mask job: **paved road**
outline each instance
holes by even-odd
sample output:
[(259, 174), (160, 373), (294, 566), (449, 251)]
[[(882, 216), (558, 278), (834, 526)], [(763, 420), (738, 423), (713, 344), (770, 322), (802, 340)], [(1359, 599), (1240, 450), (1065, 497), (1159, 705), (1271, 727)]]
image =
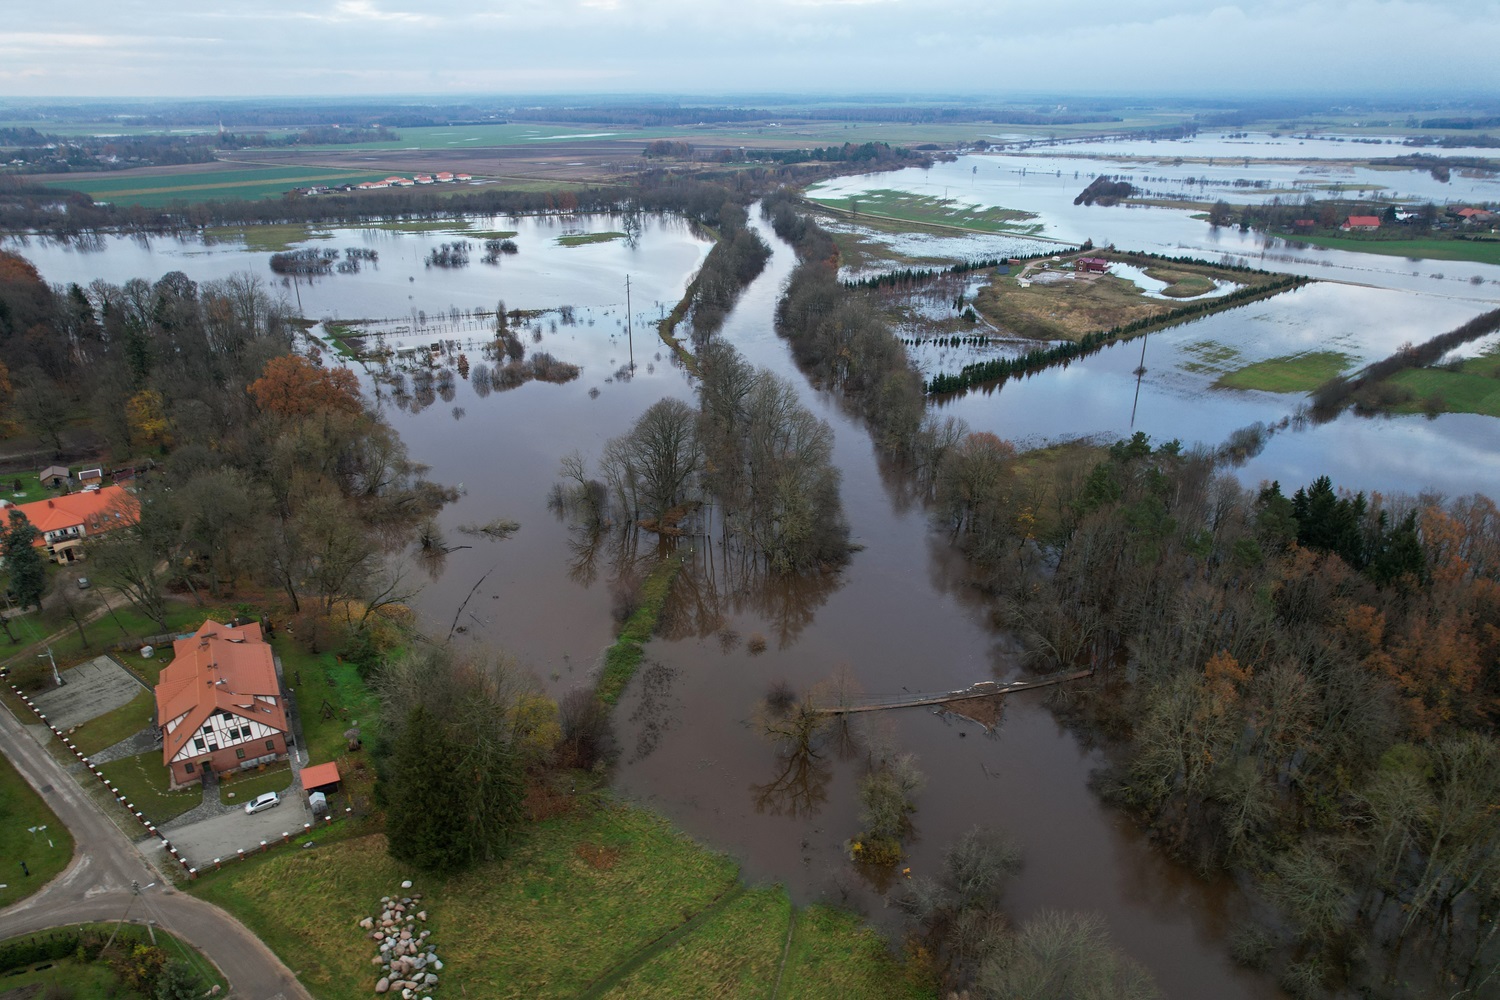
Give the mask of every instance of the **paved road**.
[[(252, 933), (235, 918), (215, 906), (170, 888), (119, 829), (95, 807), (80, 787), (10, 714), (0, 707), (0, 748), (64, 823), (75, 838), (75, 858), (68, 869), (44, 889), (0, 913), (0, 940), (69, 923), (118, 920), (130, 906), (131, 919), (153, 920), (205, 954), (222, 971), (231, 984), (231, 996), (244, 1000), (312, 1000), (311, 995), (297, 982), (292, 972)], [(131, 881), (147, 887), (132, 904)]]

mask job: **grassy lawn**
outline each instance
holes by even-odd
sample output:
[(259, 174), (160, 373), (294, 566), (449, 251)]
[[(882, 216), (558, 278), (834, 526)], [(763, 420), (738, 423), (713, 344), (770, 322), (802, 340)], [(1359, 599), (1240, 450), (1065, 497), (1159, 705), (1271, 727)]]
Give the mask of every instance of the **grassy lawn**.
[(1282, 393), (1307, 393), (1347, 370), (1352, 360), (1343, 353), (1323, 351), (1274, 358), (1252, 364), (1221, 376), (1215, 385), (1221, 387)]
[(268, 770), (247, 772), (225, 772), (220, 775), (219, 794), (222, 803), (227, 805), (242, 804), (263, 793), (272, 791), (284, 793), (292, 786), (292, 772), (290, 766), (284, 763), (278, 763)]
[(161, 207), (177, 202), (213, 200), (245, 200), (279, 197), (292, 188), (314, 185), (340, 184), (382, 179), (388, 174), (303, 166), (259, 167), (173, 174), (142, 174), (86, 180), (54, 179), (46, 182), (48, 186), (83, 191), (98, 200), (114, 203)]
[[(98, 655), (114, 644), (137, 640), (163, 633), (163, 628), (127, 604), (105, 613), (102, 617), (86, 625), (87, 646), (80, 638), (76, 629), (68, 618), (50, 614), (39, 616), (32, 614), (13, 619), (12, 629), (23, 642), (34, 642), (54, 633), (61, 633), (51, 647), (60, 667), (66, 668)], [(168, 604), (166, 633), (176, 634), (194, 631), (209, 616), (224, 622), (235, 615), (234, 608), (199, 606), (187, 600)], [(171, 660), (171, 648), (167, 647), (149, 660), (132, 653), (123, 655), (130, 668), (143, 677), (149, 685), (154, 685), (161, 670)], [(5, 647), (10, 654), (4, 665), (14, 667), (29, 662), (37, 650), (31, 646)]]
[(1006, 330), (1018, 336), (1044, 340), (1077, 340), (1089, 333), (1169, 311), (1174, 306), (1169, 301), (1145, 297), (1134, 283), (1109, 274), (1087, 279), (1064, 278), (1055, 284), (1032, 284), (1024, 289), (1016, 276), (996, 276), (988, 287), (981, 288), (974, 301), (976, 309)]
[(5, 498), (17, 504), (26, 503), (59, 495), (62, 491), (41, 486), (39, 475), (40, 470), (31, 472), (0, 474), (0, 488)]
[[(73, 855), (73, 838), (41, 797), (24, 779), (6, 758), (0, 755), (0, 818), (0, 859), (4, 860), (0, 872), (0, 908), (8, 906), (36, 891), (68, 865)], [(25, 862), (31, 876), (24, 875), (20, 865)], [(46, 826), (46, 831), (29, 832), (32, 827)]]
[[(791, 905), (779, 887), (739, 892), (734, 863), (694, 844), (647, 811), (608, 804), (534, 824), (505, 861), (454, 877), (416, 875), (388, 858), (383, 836), (375, 835), (254, 859), (199, 879), (193, 891), (235, 913), (286, 961), (319, 1000), (354, 1000), (368, 996), (373, 983), (370, 942), (354, 924), (407, 877), (421, 890), (444, 970), (444, 993), (486, 998), (628, 996), (675, 997), (768, 996), (780, 963)], [(781, 997), (863, 997), (921, 995), (905, 988), (883, 941), (853, 916), (817, 908), (801, 913)]]
[(848, 998), (879, 997), (887, 998), (932, 996), (932, 992), (903, 980), (901, 969), (889, 958), (884, 941), (853, 914), (824, 907), (813, 907), (798, 913), (779, 995), (800, 1000), (844, 1000)]
[(642, 584), (639, 606), (625, 623), (615, 642), (607, 649), (604, 669), (597, 684), (596, 693), (605, 704), (615, 704), (637, 668), (643, 656), (643, 646), (654, 634), (658, 617), (670, 593), (672, 585), (681, 567), (681, 557), (670, 557), (659, 562)]
[(1167, 287), (1160, 294), (1175, 298), (1190, 298), (1205, 294), (1213, 290), (1215, 286), (1212, 279), (1202, 274), (1157, 267), (1143, 269), (1146, 276), (1169, 283)]
[(203, 799), (201, 787), (192, 784), (182, 791), (169, 791), (170, 772), (163, 763), (161, 751), (153, 751), (101, 765), (100, 769), (120, 790), (135, 807), (155, 824), (160, 825), (201, 804)]
[(621, 1000), (639, 997), (677, 998), (718, 997), (766, 997), (775, 983), (792, 911), (790, 901), (783, 890), (778, 887), (749, 890), (733, 898), (727, 906), (680, 938), (672, 941), (642, 964), (617, 980), (607, 991), (590, 994)]
[[(371, 743), (379, 709), (377, 699), (361, 680), (355, 667), (331, 653), (312, 654), (283, 632), (279, 631), (272, 639), (273, 648), (282, 661), (285, 684), (295, 693), (302, 723), (305, 744), (311, 764), (339, 760), (346, 752), (345, 730), (356, 727), (361, 730), (364, 742)], [(324, 703), (333, 709), (331, 717), (325, 718)]]
[(624, 238), (626, 234), (618, 232), (598, 232), (592, 233), (560, 236), (556, 240), (558, 245), (569, 247), (608, 242)]
[(1464, 362), (1458, 370), (1439, 368), (1410, 369), (1399, 372), (1390, 379), (1392, 383), (1410, 391), (1414, 397), (1413, 402), (1397, 408), (1394, 412), (1458, 412), (1500, 417), (1500, 349)]
[(1033, 213), (1003, 208), (981, 208), (961, 203), (953, 199), (945, 199), (880, 188), (857, 196), (839, 198), (819, 197), (815, 190), (808, 193), (808, 198), (826, 207), (845, 211), (854, 220), (862, 220), (865, 216), (972, 231), (1028, 235), (1038, 232), (1041, 226), (1027, 221), (1036, 217)]
[(152, 692), (143, 690), (126, 704), (75, 728), (70, 737), (83, 753), (88, 756), (114, 745), (148, 727), (152, 721), (155, 703)]
[(1491, 264), (1500, 264), (1500, 238), (1482, 241), (1428, 238), (1424, 239), (1385, 239), (1377, 237), (1329, 236), (1297, 236), (1283, 237), (1293, 242), (1309, 244), (1338, 250), (1422, 259), (1477, 262)]

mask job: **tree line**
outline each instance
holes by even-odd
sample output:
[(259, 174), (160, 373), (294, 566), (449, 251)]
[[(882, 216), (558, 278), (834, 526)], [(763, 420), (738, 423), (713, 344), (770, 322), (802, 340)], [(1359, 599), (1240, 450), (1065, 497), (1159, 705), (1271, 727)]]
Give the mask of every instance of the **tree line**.
[(1276, 970), (1283, 986), (1300, 997), (1353, 985), (1397, 996), (1396, 977), (1477, 985), (1496, 974), (1495, 914), (1500, 907), (1500, 827), (1491, 808), (1500, 792), (1500, 744), (1493, 735), (1500, 695), (1500, 512), (1488, 498), (1389, 497), (1341, 492), (1324, 476), (1287, 498), (1275, 483), (1250, 491), (1216, 469), (1213, 457), (1137, 435), (1102, 452), (1068, 448), (1023, 466), (1010, 443), (950, 420), (931, 449), (928, 489), (935, 515), (968, 557), (976, 584), (994, 594), (1002, 619), (1040, 670), (1093, 664), (1099, 683), (1073, 691), (1062, 712), (1117, 747), (1101, 786), (1107, 797), (1140, 815), (1167, 849), (1204, 869), (1237, 872), (1283, 914), (1276, 925), (1243, 924), (1230, 939), (1236, 958)]

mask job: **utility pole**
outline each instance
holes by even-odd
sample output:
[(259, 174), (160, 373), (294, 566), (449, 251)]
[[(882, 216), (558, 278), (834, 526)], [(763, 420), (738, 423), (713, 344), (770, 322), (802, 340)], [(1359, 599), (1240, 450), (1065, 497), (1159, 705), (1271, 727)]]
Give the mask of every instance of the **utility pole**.
[(630, 353), (630, 368), (632, 372), (636, 369), (633, 359), (633, 339), (631, 309), (631, 300), (630, 279), (629, 275), (626, 276), (627, 308), (626, 322), (627, 328), (627, 335)]
[(50, 662), (55, 685), (61, 687), (63, 683), (56, 665), (52, 650), (49, 643), (46, 654), (37, 654), (37, 658), (47, 658)]

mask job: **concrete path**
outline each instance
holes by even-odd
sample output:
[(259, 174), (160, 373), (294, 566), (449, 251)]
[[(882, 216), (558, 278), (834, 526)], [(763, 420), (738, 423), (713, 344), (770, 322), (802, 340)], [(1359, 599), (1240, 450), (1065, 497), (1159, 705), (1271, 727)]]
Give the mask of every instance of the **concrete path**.
[[(73, 834), (76, 847), (73, 863), (47, 887), (0, 913), (0, 940), (71, 923), (119, 920), (129, 908), (132, 920), (152, 920), (207, 955), (231, 983), (230, 996), (246, 1000), (313, 1000), (288, 968), (245, 926), (222, 909), (172, 889), (138, 852), (127, 837), (95, 807), (78, 785), (8, 712), (0, 708), (0, 748)], [(130, 887), (133, 880), (143, 888), (139, 896), (134, 896)]]

